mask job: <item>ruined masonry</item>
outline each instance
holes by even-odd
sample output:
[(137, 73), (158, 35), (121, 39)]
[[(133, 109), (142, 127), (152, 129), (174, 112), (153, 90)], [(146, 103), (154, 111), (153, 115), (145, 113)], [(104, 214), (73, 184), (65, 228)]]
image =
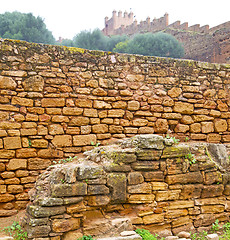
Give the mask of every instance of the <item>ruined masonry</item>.
[(105, 145), (116, 139), (129, 138), (139, 134), (158, 134), (164, 136), (171, 135), (182, 141), (196, 141), (214, 143), (230, 143), (230, 66), (185, 60), (130, 55), (38, 44), (12, 40), (0, 39), (0, 217), (10, 216), (25, 208), (29, 200), (28, 191), (33, 187), (38, 176), (54, 163), (92, 149), (97, 144)]
[(39, 176), (34, 189), (30, 193), (31, 202), (27, 207), (27, 213), (22, 224), (28, 232), (30, 239), (51, 239), (60, 240), (75, 239), (84, 235), (91, 235), (96, 238), (120, 236), (113, 239), (139, 239), (138, 236), (124, 236), (124, 232), (129, 232), (136, 228), (142, 228), (147, 229), (162, 236), (176, 234), (182, 231), (192, 232), (206, 230), (218, 219), (220, 223), (229, 221), (230, 205), (229, 145), (201, 143), (186, 143), (174, 144), (173, 138), (163, 138), (162, 136), (150, 134), (151, 135), (138, 135), (132, 138), (118, 141), (115, 145), (99, 147), (84, 153), (85, 157), (72, 163), (50, 166), (44, 173)]

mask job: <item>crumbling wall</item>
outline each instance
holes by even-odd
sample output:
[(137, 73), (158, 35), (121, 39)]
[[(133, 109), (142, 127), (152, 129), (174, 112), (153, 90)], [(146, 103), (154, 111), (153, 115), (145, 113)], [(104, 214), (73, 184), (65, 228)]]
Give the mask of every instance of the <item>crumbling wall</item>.
[(93, 148), (97, 143), (106, 144), (111, 140), (134, 136), (138, 134), (158, 133), (165, 136), (169, 134), (182, 140), (203, 141), (215, 143), (230, 143), (230, 119), (229, 105), (230, 69), (229, 65), (212, 64), (192, 61), (119, 54), (64, 47), (36, 44), (19, 41), (1, 40), (0, 45), (0, 192), (0, 216), (8, 216), (14, 214), (20, 209), (25, 208), (28, 201), (28, 190), (34, 186), (37, 176), (55, 161), (65, 158), (73, 157), (77, 154)]
[(207, 230), (217, 218), (220, 222), (229, 221), (230, 207), (229, 197), (230, 193), (229, 158), (229, 145), (198, 143), (183, 143), (175, 144), (174, 138), (163, 138), (162, 136), (150, 134), (151, 135), (138, 135), (130, 139), (123, 140), (109, 146), (97, 147), (85, 154), (85, 159), (79, 159), (72, 163), (51, 166), (44, 173), (40, 175), (31, 194), (31, 202), (27, 208), (27, 214), (24, 220), (24, 226), (28, 233), (30, 239), (54, 239), (69, 239), (73, 236), (91, 235), (95, 237), (116, 236), (126, 228), (130, 230), (137, 227), (147, 229), (154, 233), (165, 235), (177, 234), (182, 231), (194, 232), (198, 230)]

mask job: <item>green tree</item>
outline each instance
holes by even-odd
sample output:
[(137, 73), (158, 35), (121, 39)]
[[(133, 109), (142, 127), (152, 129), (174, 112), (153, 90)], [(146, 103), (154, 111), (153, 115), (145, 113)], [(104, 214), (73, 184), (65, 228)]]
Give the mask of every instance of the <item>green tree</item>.
[(96, 29), (92, 31), (86, 31), (88, 30), (82, 31), (74, 37), (73, 42), (74, 46), (76, 47), (93, 50), (104, 50), (104, 49), (106, 45), (106, 39), (105, 37), (99, 29)]
[(113, 51), (113, 50), (118, 43), (124, 42), (128, 40), (128, 36), (126, 35), (113, 35), (115, 36), (107, 37), (106, 38), (106, 44), (105, 49), (102, 50), (106, 51)]
[(152, 33), (138, 34), (128, 41), (129, 42), (118, 43), (114, 49), (115, 52), (124, 52), (132, 54), (139, 54), (148, 56), (152, 56), (169, 57), (180, 58), (184, 55), (184, 51), (183, 47), (172, 35), (160, 32), (154, 34)]
[(86, 30), (82, 31), (74, 37), (73, 41), (73, 45), (76, 47), (84, 48), (86, 49), (95, 50), (112, 51), (116, 45), (117, 43), (122, 42), (128, 39), (128, 37), (124, 35), (121, 36), (119, 35), (114, 36), (110, 37), (104, 36), (100, 29), (96, 29), (92, 31), (90, 31)]
[(55, 40), (51, 32), (47, 29), (45, 24), (42, 18), (38, 16), (38, 17), (33, 16), (32, 13), (24, 14), (26, 13), (15, 12), (9, 13), (11, 12), (5, 12), (4, 14), (0, 14), (0, 37), (13, 39), (24, 40), (30, 42), (42, 43), (53, 44), (55, 43)]

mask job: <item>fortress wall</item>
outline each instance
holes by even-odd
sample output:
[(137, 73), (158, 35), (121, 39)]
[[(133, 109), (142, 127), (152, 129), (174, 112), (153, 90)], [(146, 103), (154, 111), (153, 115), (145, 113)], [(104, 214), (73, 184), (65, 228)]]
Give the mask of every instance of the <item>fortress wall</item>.
[(193, 61), (119, 54), (29, 43), (20, 41), (1, 40), (0, 45), (0, 177), (0, 216), (8, 216), (16, 213), (16, 210), (24, 208), (28, 201), (28, 190), (34, 186), (37, 176), (55, 161), (75, 155), (91, 148), (98, 143), (106, 144), (113, 139), (119, 139), (136, 135), (153, 133), (174, 136), (182, 140), (201, 141), (216, 143), (230, 143), (230, 114), (229, 110), (230, 104), (229, 92), (230, 82), (230, 69), (229, 65), (212, 64)]

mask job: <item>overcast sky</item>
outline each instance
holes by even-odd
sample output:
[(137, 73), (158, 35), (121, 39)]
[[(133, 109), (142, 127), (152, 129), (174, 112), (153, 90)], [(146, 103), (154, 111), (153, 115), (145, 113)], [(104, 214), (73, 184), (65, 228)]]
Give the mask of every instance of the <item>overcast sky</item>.
[(72, 39), (76, 34), (83, 30), (92, 30), (96, 28), (102, 29), (104, 26), (104, 17), (107, 16), (110, 18), (113, 10), (129, 11), (132, 10), (138, 22), (145, 19), (149, 16), (152, 22), (152, 19), (162, 17), (167, 12), (169, 15), (169, 24), (179, 20), (182, 22), (187, 22), (191, 25), (197, 24), (204, 25), (208, 24), (212, 27), (225, 22), (230, 21), (230, 0), (147, 0), (68, 0), (7, 0), (1, 2), (0, 13), (16, 11), (27, 13), (31, 12), (33, 15), (42, 17), (47, 27), (53, 34), (57, 40), (60, 35), (60, 37)]

